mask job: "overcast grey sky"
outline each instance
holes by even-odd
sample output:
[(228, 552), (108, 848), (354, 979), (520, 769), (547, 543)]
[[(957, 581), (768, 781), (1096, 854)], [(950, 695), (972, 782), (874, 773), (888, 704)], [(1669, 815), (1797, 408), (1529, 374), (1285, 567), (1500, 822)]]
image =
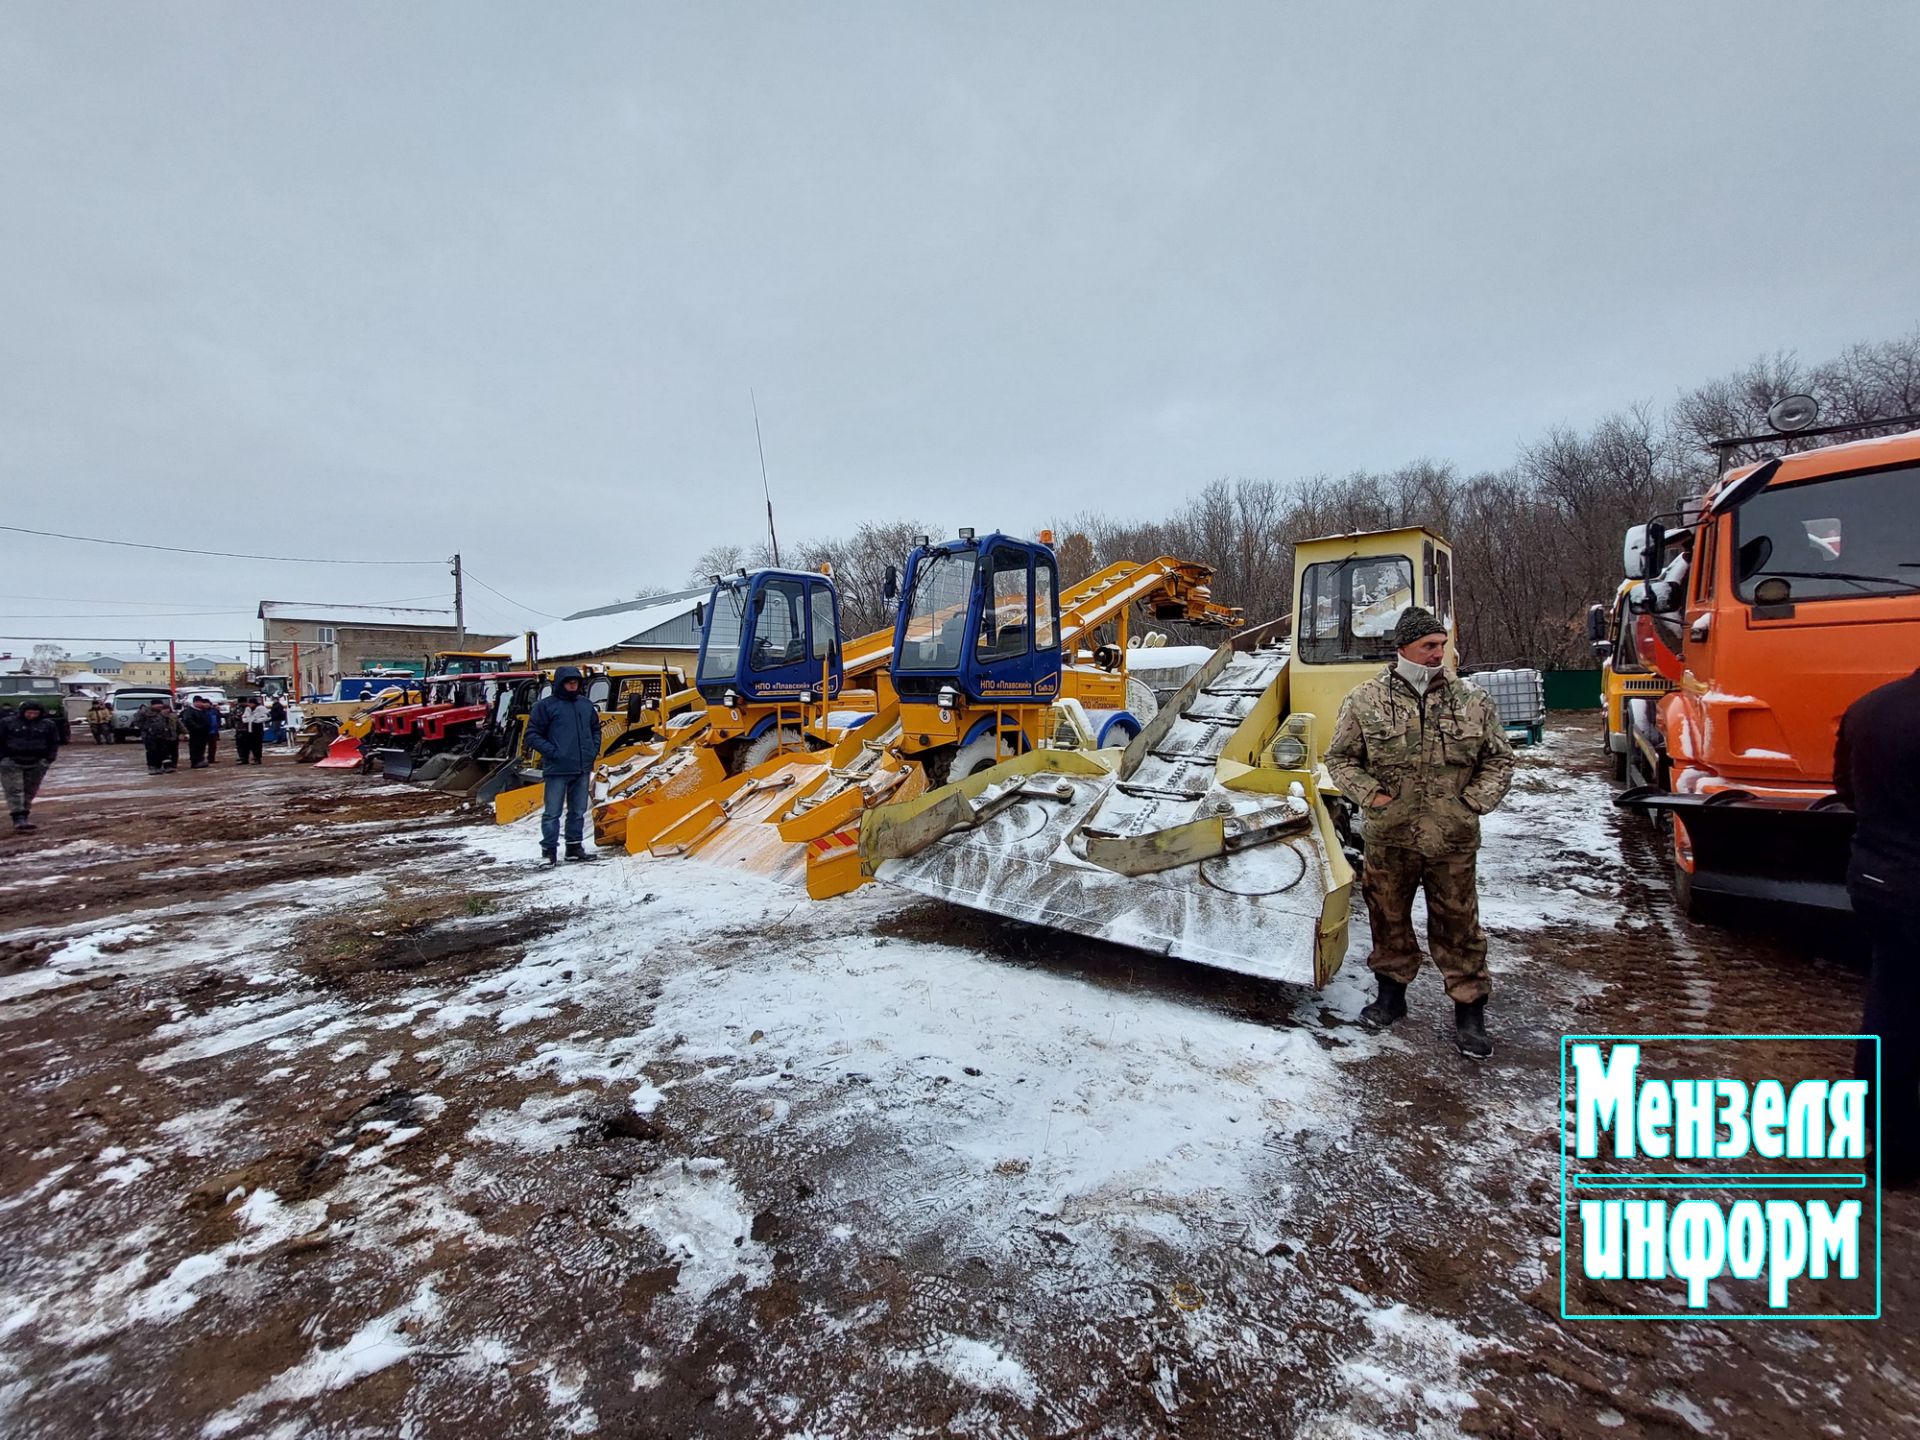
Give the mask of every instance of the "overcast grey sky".
[[(1389, 467), (1423, 455), (1494, 468), (1543, 429), (1686, 387), (1776, 348), (1814, 359), (1920, 321), (1920, 165), (1913, 78), (1920, 65), (1920, 5), (1859, 3), (940, 4), (93, 4), (0, 2), (0, 448), (10, 524), (208, 548), (403, 557), (464, 552), (475, 573), (524, 603), (558, 613), (681, 579), (702, 548), (761, 530), (749, 387), (757, 389), (782, 533), (839, 533), (870, 517), (1025, 530), (1082, 507), (1147, 516), (1213, 478)], [(7, 537), (0, 631), (251, 636), (258, 598), (384, 602), (445, 590), (438, 569), (273, 567)], [(470, 623), (516, 628), (538, 620), (479, 590)], [(66, 620), (167, 608), (230, 612), (189, 621)]]

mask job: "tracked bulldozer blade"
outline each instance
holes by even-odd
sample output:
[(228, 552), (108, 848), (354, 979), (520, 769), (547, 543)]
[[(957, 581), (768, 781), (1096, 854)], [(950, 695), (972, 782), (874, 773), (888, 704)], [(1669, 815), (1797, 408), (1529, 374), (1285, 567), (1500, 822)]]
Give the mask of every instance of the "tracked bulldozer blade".
[(1310, 772), (1276, 769), (1260, 757), (1285, 711), (1285, 660), (1272, 652), (1236, 656), (1223, 648), (1123, 752), (1034, 751), (909, 802), (868, 812), (862, 827), (861, 854), (879, 880), (964, 906), (1232, 971), (1303, 985), (1325, 984), (1344, 956), (1351, 875)]

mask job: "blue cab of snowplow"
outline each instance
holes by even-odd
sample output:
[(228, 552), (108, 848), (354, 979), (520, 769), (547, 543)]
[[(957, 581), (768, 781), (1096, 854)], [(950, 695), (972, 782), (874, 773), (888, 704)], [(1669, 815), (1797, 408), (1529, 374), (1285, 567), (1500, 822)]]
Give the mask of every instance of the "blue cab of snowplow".
[(1062, 657), (1057, 563), (1050, 546), (995, 532), (979, 538), (964, 528), (956, 539), (935, 544), (924, 540), (907, 557), (896, 621), (891, 676), (902, 701), (927, 701), (949, 687), (975, 702), (1052, 700), (1060, 692)]
[(696, 687), (710, 705), (769, 703), (809, 697), (822, 701), (839, 695), (844, 681), (837, 595), (831, 579), (821, 573), (763, 568), (731, 577), (717, 577), (704, 608)]

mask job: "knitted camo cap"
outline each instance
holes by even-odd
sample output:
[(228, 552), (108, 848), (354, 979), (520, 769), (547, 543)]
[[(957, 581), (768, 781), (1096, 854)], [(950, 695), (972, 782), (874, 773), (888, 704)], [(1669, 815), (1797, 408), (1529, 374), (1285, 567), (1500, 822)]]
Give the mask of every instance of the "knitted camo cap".
[(1446, 628), (1430, 610), (1417, 606), (1410, 606), (1400, 615), (1394, 630), (1393, 639), (1396, 649), (1404, 648), (1428, 636), (1447, 633)]

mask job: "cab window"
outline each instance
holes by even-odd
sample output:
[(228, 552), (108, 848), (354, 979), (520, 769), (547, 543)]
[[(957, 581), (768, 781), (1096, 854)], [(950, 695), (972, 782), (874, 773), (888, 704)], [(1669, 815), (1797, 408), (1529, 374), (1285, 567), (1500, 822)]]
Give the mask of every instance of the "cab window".
[(811, 598), (811, 657), (817, 661), (826, 659), (832, 651), (838, 638), (835, 624), (833, 595), (824, 585), (814, 586)]
[(1035, 586), (1033, 609), (1034, 647), (1036, 651), (1052, 650), (1059, 643), (1056, 619), (1058, 607), (1058, 589), (1056, 564), (1052, 558), (1036, 558), (1034, 566)]
[(805, 584), (799, 580), (775, 579), (766, 582), (759, 591), (754, 602), (756, 608), (750, 653), (750, 666), (757, 671), (778, 669), (805, 658)]
[(982, 614), (976, 641), (976, 657), (986, 662), (1027, 654), (1030, 638), (1031, 586), (1028, 556), (1025, 552), (997, 546), (987, 557), (984, 580), (986, 604)]

